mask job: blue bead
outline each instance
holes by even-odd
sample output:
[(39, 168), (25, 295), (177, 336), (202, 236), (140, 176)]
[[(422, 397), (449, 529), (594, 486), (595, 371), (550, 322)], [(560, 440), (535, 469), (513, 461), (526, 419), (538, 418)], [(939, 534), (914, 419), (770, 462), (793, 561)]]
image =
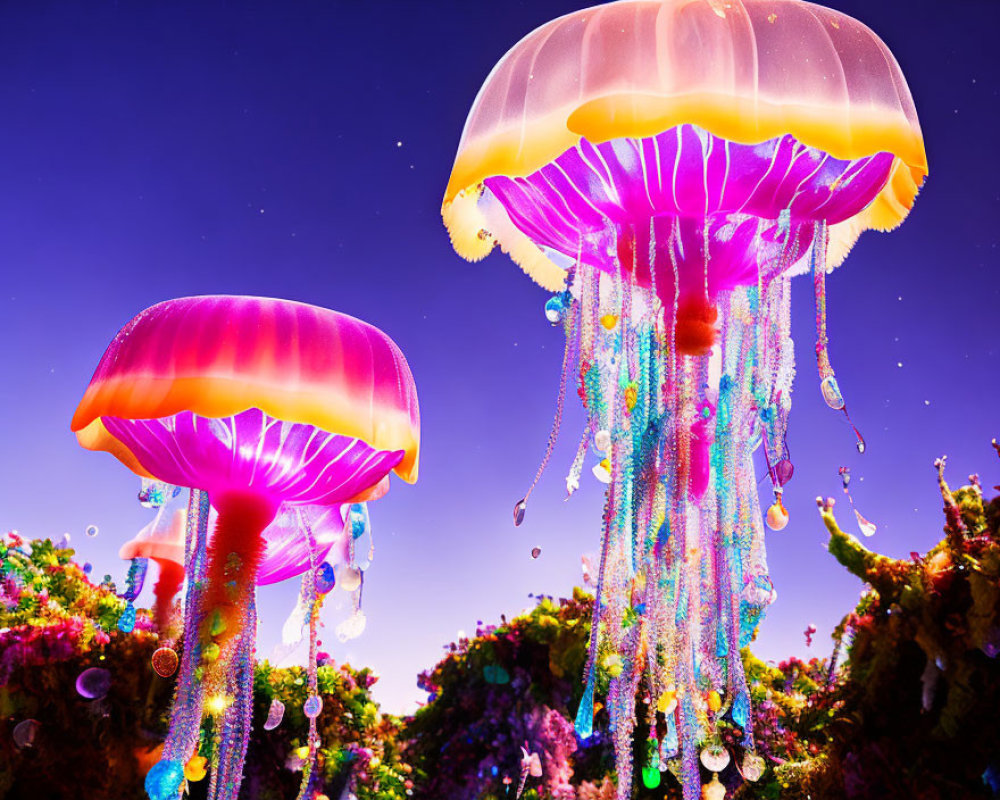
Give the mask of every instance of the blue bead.
[(135, 608), (130, 601), (118, 621), (117, 626), (123, 633), (130, 633), (134, 628), (136, 620), (136, 612)]
[(335, 572), (333, 566), (328, 562), (324, 562), (316, 569), (315, 582), (316, 591), (320, 594), (326, 594), (333, 589), (336, 583)]
[(161, 760), (150, 769), (146, 776), (145, 783), (145, 789), (150, 800), (175, 800), (179, 795), (184, 776), (183, 766), (179, 761), (169, 760)]

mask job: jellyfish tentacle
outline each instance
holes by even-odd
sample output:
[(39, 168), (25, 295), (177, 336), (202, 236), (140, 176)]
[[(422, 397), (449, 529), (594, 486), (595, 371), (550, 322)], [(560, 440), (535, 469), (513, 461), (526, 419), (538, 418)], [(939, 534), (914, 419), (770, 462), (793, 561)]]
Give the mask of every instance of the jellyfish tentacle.
[(825, 401), (831, 409), (843, 412), (856, 437), (856, 445), (858, 452), (863, 454), (866, 450), (865, 438), (851, 420), (843, 395), (831, 366), (828, 351), (829, 339), (827, 329), (827, 310), (826, 293), (827, 255), (829, 236), (828, 225), (823, 221), (815, 222), (815, 230), (812, 254), (817, 331), (816, 352), (818, 369), (821, 381), (821, 391)]
[(300, 528), (307, 538), (309, 546), (310, 569), (303, 576), (303, 594), (308, 598), (309, 632), (309, 657), (307, 681), (308, 697), (305, 712), (309, 721), (307, 762), (303, 770), (303, 775), (297, 800), (305, 799), (316, 772), (316, 760), (320, 742), (317, 726), (317, 719), (323, 704), (318, 693), (318, 669), (317, 665), (318, 641), (318, 618), (324, 597), (317, 591), (316, 578), (315, 539), (311, 525), (301, 509), (297, 509)]

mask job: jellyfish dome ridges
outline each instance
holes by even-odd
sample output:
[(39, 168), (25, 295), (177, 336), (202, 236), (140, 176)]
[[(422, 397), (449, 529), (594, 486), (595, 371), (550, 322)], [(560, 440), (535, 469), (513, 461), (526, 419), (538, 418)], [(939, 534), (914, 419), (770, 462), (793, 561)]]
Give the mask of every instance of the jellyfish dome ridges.
[[(306, 304), (266, 298), (205, 296), (163, 302), (137, 315), (114, 339), (101, 360), (71, 424), (85, 448), (108, 451), (142, 477), (190, 489), (183, 546), (179, 547), (176, 525), (158, 526), (137, 538), (127, 589), (129, 603), (141, 589), (146, 557), (182, 555), (186, 584), (182, 650), (169, 732), (160, 760), (145, 778), (150, 800), (178, 798), (186, 781), (205, 777), (199, 737), (203, 719), (209, 719), (211, 774), (207, 796), (215, 800), (238, 796), (251, 725), (256, 621), (255, 584), (303, 574), (310, 615), (310, 711), (316, 711), (316, 625), (321, 599), (316, 587), (321, 555), (307, 509), (356, 504), (384, 495), (391, 470), (410, 483), (416, 479), (420, 419), (412, 376), (399, 348), (385, 334), (360, 320)], [(309, 756), (298, 797), (306, 797), (314, 782), (318, 738), (315, 715), (310, 717)], [(213, 506), (218, 515), (210, 537), (208, 517)], [(296, 524), (284, 522), (290, 508)], [(122, 630), (132, 622), (123, 616)]]
[[(725, 718), (743, 730), (743, 747), (754, 754), (750, 697), (740, 656), (775, 595), (765, 561), (764, 531), (752, 456), (762, 446), (775, 499), (766, 520), (776, 530), (789, 522), (781, 496), (793, 472), (786, 435), (794, 368), (790, 323), (790, 277), (811, 270), (816, 298), (817, 362), (824, 401), (847, 414), (827, 351), (825, 280), (865, 229), (891, 230), (906, 216), (927, 170), (920, 129), (905, 80), (887, 47), (866, 26), (838, 12), (795, 0), (622, 0), (560, 17), (528, 35), (501, 59), (483, 85), (469, 114), (441, 211), (458, 254), (476, 261), (498, 244), (533, 279), (556, 294), (545, 303), (545, 318), (564, 327), (565, 346), (556, 417), (539, 473), (514, 510), (515, 525), (524, 522), (529, 497), (552, 453), (567, 393), (575, 386), (588, 418), (565, 485), (572, 494), (587, 466), (607, 487), (594, 613), (577, 733), (591, 736), (598, 665), (612, 663), (607, 699), (621, 800), (632, 795), (636, 693), (643, 685), (651, 738), (641, 768), (644, 782), (670, 766), (679, 777), (686, 800), (702, 797), (701, 768), (717, 773), (729, 762), (717, 725)], [(703, 789), (715, 795), (725, 789), (715, 780)]]

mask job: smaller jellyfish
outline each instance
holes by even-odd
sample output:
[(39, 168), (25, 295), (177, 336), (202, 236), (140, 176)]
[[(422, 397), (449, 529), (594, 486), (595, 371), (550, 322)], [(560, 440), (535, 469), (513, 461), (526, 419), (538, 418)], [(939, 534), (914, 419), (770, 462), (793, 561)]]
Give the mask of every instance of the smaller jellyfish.
[(76, 680), (76, 691), (82, 697), (89, 700), (97, 700), (105, 697), (110, 689), (112, 681), (110, 670), (98, 667), (92, 667), (82, 671)]
[(532, 559), (538, 559), (542, 552), (541, 548), (536, 546), (531, 551), (531, 555)]

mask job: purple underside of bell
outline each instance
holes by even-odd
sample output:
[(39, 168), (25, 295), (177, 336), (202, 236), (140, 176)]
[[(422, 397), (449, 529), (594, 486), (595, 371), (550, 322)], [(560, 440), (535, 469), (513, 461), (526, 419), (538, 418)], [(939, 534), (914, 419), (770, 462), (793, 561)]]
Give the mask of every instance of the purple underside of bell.
[(158, 479), (176, 485), (206, 490), (214, 504), (220, 495), (232, 492), (249, 493), (271, 500), (276, 510), (282, 503), (332, 505), (346, 502), (380, 482), (403, 457), (403, 451), (378, 451), (359, 439), (324, 431), (311, 425), (277, 420), (258, 409), (250, 409), (225, 418), (205, 418), (187, 411), (157, 419), (130, 420), (113, 417), (102, 418), (107, 430), (133, 453), (141, 465)]
[(279, 512), (274, 522), (264, 531), (265, 551), (257, 577), (257, 585), (268, 585), (300, 576), (314, 564), (319, 564), (331, 556), (336, 563), (346, 561), (346, 539), (349, 534), (345, 530), (340, 506), (308, 506), (301, 509), (313, 534), (315, 546), (311, 554), (308, 539), (301, 527), (294, 507), (284, 506)]
[[(703, 264), (706, 229), (709, 241), (710, 283), (714, 292), (757, 280), (756, 261), (751, 244), (769, 244), (785, 237), (777, 231), (780, 214), (787, 210), (790, 225), (808, 231), (817, 220), (834, 224), (856, 215), (875, 198), (889, 177), (894, 155), (884, 152), (853, 160), (839, 160), (788, 135), (752, 145), (732, 143), (692, 125), (681, 125), (650, 138), (613, 140), (597, 145), (584, 140), (526, 178), (487, 177), (486, 190), (503, 207), (513, 224), (537, 245), (586, 262), (610, 272), (616, 260), (630, 268), (619, 252), (621, 241), (645, 233), (647, 249), (651, 218), (655, 218), (657, 242), (674, 229), (678, 262)], [(648, 265), (641, 241), (634, 254)], [(799, 248), (803, 255), (812, 241), (809, 233)]]

